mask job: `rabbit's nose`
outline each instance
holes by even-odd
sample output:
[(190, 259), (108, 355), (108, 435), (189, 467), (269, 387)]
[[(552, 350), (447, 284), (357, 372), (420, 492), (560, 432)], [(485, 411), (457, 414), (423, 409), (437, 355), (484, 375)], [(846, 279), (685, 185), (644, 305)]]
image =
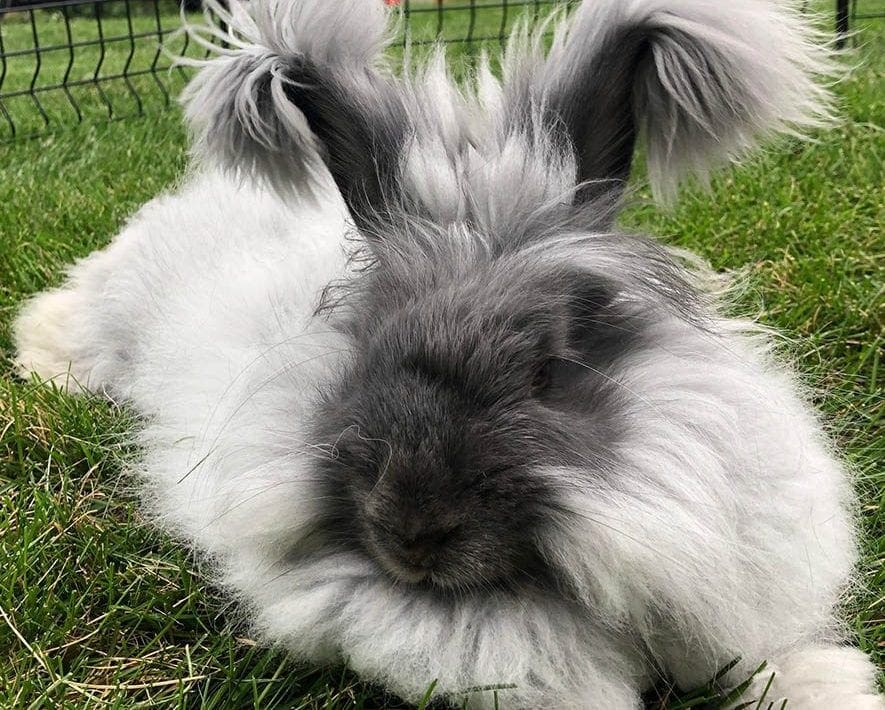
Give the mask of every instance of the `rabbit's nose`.
[(420, 568), (427, 568), (431, 566), (433, 551), (429, 546), (422, 544), (417, 544), (413, 545), (403, 545), (400, 551), (400, 555), (404, 562), (412, 566)]
[(400, 542), (399, 547), (400, 557), (402, 561), (412, 567), (429, 570), (433, 567), (434, 563), (440, 552), (451, 540), (455, 531), (453, 527), (428, 531), (415, 532), (403, 538)]

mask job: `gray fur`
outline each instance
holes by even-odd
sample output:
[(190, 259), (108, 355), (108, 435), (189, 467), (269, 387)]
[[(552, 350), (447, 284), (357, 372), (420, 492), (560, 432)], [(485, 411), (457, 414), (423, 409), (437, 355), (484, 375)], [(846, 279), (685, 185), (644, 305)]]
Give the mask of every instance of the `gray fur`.
[(194, 148), (196, 155), (219, 162), (223, 167), (244, 175), (261, 174), (275, 185), (300, 185), (309, 186), (313, 175), (321, 164), (318, 158), (319, 145), (314, 135), (306, 126), (302, 114), (292, 109), (286, 99), (278, 100), (283, 93), (282, 66), (280, 59), (271, 55), (218, 60), (203, 69), (196, 80), (189, 85), (184, 96), (188, 103), (187, 117), (197, 132)]
[(356, 299), (360, 306), (345, 325), (354, 347), (353, 359), (342, 380), (326, 393), (318, 415), (317, 440), (335, 451), (333, 458), (320, 464), (326, 489), (325, 525), (347, 539), (397, 579), (426, 581), (445, 591), (487, 587), (562, 586), (568, 582), (545, 562), (535, 540), (560, 505), (554, 491), (534, 473), (540, 464), (581, 467), (590, 476), (611, 476), (615, 463), (612, 448), (619, 440), (620, 393), (605, 372), (642, 343), (644, 322), (656, 320), (654, 301), (639, 306), (622, 296), (619, 285), (608, 277), (582, 272), (566, 265), (514, 256), (477, 262), (390, 261), (362, 277), (370, 281)]

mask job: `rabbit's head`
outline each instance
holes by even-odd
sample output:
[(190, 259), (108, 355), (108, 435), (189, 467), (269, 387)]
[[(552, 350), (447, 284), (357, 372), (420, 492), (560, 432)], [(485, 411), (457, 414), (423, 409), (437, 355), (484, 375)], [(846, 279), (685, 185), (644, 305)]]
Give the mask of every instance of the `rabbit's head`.
[(330, 455), (315, 463), (322, 484), (323, 530), (329, 542), (367, 555), (391, 578), (448, 592), (524, 584), (566, 586), (562, 555), (551, 554), (552, 529), (583, 524), (571, 500), (575, 487), (619, 486), (621, 441), (628, 430), (635, 436), (637, 399), (624, 383), (623, 371), (657, 346), (668, 323), (681, 339), (704, 331), (709, 313), (702, 295), (668, 252), (647, 238), (619, 233), (614, 224), (638, 138), (644, 140), (653, 190), (666, 198), (686, 173), (703, 178), (712, 163), (738, 156), (760, 138), (787, 128), (810, 128), (827, 119), (827, 96), (814, 79), (832, 68), (798, 15), (767, 0), (716, 3), (703, 0), (589, 0), (558, 24), (550, 50), (543, 51), (542, 33), (517, 32), (508, 48), (500, 81), (483, 61), (470, 88), (460, 91), (449, 78), (440, 51), (424, 69), (401, 76), (388, 71), (380, 55), (388, 29), (380, 0), (314, 4), (271, 0), (255, 5), (252, 17), (227, 18), (239, 31), (222, 57), (208, 63), (189, 90), (188, 109), (202, 156), (239, 172), (264, 177), (282, 194), (311, 191), (316, 171), (329, 169), (349, 208), (368, 262), (350, 275), (335, 306), (324, 315), (347, 335), (350, 350), (337, 379), (319, 395), (313, 426)]
[(551, 583), (535, 541), (551, 517), (561, 513), (556, 481), (538, 473), (539, 468), (574, 467), (591, 477), (614, 475), (613, 451), (620, 427), (618, 394), (607, 373), (642, 339), (642, 320), (651, 313), (623, 301), (616, 278), (572, 268), (543, 254), (493, 258), (474, 256), (441, 263), (421, 254), (398, 254), (368, 277), (372, 281), (345, 325), (353, 343), (351, 362), (343, 377), (326, 393), (318, 413), (321, 440), (331, 445), (331, 456), (321, 466), (331, 505), (327, 518), (332, 529), (345, 531), (397, 579), (458, 588), (519, 582)]

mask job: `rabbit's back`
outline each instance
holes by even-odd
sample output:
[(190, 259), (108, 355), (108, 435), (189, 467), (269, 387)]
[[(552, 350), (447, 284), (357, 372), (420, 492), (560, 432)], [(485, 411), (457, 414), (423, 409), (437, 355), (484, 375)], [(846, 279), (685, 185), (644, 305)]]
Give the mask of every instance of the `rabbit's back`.
[[(135, 214), (110, 245), (75, 264), (65, 285), (33, 299), (18, 317), (19, 368), (24, 372), (34, 371), (48, 379), (71, 375), (81, 386), (129, 399), (141, 382), (145, 396), (158, 387), (180, 391), (200, 387), (209, 395), (213, 387), (226, 387), (227, 371), (218, 383), (206, 376), (215, 367), (234, 369), (253, 350), (270, 345), (282, 333), (290, 336), (309, 325), (324, 285), (344, 273), (345, 209), (333, 187), (321, 193), (319, 201), (288, 204), (274, 193), (210, 171), (190, 178), (181, 188), (152, 200)], [(152, 406), (141, 396), (141, 413), (152, 414)], [(61, 357), (47, 358), (41, 354), (52, 350)], [(60, 325), (48, 333), (53, 321)]]

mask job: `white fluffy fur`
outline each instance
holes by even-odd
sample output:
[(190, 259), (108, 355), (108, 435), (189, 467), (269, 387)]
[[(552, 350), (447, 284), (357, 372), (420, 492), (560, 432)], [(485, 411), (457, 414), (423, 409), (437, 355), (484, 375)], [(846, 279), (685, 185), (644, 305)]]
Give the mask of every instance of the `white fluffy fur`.
[[(870, 661), (846, 646), (835, 610), (856, 559), (850, 481), (789, 374), (771, 355), (766, 337), (743, 322), (723, 320), (706, 333), (673, 318), (658, 323), (654, 347), (624, 361), (616, 377), (627, 403), (628, 434), (621, 445), (617, 487), (545, 469), (537, 473), (572, 482), (566, 499), (573, 512), (541, 544), (571, 577), (582, 598), (571, 602), (538, 593), (515, 601), (498, 595), (470, 595), (451, 611), (417, 589), (395, 585), (362, 558), (344, 552), (295, 562), (284, 553), (310, 529), (318, 493), (310, 462), (318, 453), (305, 433), (317, 386), (333, 377), (350, 344), (313, 313), (324, 285), (347, 272), (341, 239), (346, 229), (345, 206), (317, 165), (306, 158), (320, 181), (318, 205), (294, 207), (269, 192), (208, 171), (144, 207), (110, 246), (75, 265), (65, 286), (37, 297), (25, 306), (15, 326), (19, 370), (49, 379), (70, 373), (78, 384), (126, 400), (142, 416), (140, 476), (148, 509), (165, 529), (194, 545), (217, 567), (218, 580), (242, 602), (263, 642), (285, 645), (299, 658), (314, 661), (344, 660), (361, 675), (415, 701), (436, 678), (437, 693), (456, 698), (478, 685), (513, 685), (499, 692), (503, 707), (635, 708), (661, 667), (686, 686), (702, 683), (738, 654), (744, 659), (733, 679), (766, 660), (777, 673), (768, 699), (787, 697), (795, 708), (882, 708)], [(307, 0), (292, 5), (310, 30), (285, 39), (337, 60), (343, 51), (368, 62), (382, 35), (371, 9), (364, 46), (341, 45), (328, 31), (331, 19), (347, 23), (349, 40), (359, 35), (366, 15), (341, 13), (336, 3)], [(438, 192), (452, 163), (436, 168), (433, 155), (446, 150), (446, 128), (422, 131), (420, 121), (404, 164), (408, 184), (427, 201), (438, 200), (438, 221), (457, 220), (464, 187), (456, 175), (447, 201)], [(513, 138), (482, 171), (470, 172), (471, 191), (488, 196), (490, 218), (499, 228), (520, 206), (510, 204), (500, 176), (538, 174), (528, 157), (533, 147)], [(443, 110), (461, 105), (442, 68), (430, 69), (426, 91), (451, 97), (437, 106), (453, 131), (468, 130)], [(230, 91), (219, 63), (197, 86), (197, 113), (213, 101), (208, 89)], [(575, 166), (555, 164), (538, 188), (540, 201), (552, 200)], [(239, 107), (257, 142), (274, 143), (248, 99)], [(483, 74), (485, 111), (507, 101), (496, 81)], [(740, 0), (722, 11), (753, 8), (779, 19), (780, 11), (759, 0)], [(616, 12), (661, 11), (664, 3), (634, 0)], [(272, 62), (277, 46), (257, 50), (245, 44), (232, 52), (255, 52), (257, 63)], [(299, 149), (310, 150), (314, 140), (292, 114)], [(473, 692), (470, 707), (493, 707), (491, 692)], [(794, 51), (793, 39), (777, 35), (772, 51)], [(741, 133), (720, 147), (727, 154), (743, 145)], [(802, 92), (801, 82), (789, 72), (780, 82)], [(595, 5), (615, 13), (615, 2), (587, 3), (587, 18)], [(699, 9), (703, 3), (674, 0), (674, 5)], [(253, 38), (268, 40), (260, 20)]]
[[(149, 508), (166, 529), (195, 545), (219, 563), (221, 581), (242, 599), (264, 641), (284, 644), (299, 657), (322, 662), (343, 657), (357, 672), (415, 700), (435, 677), (444, 694), (488, 684), (516, 684), (499, 692), (506, 707), (638, 708), (639, 691), (653, 679), (651, 657), (687, 686), (704, 681), (736, 654), (744, 658), (739, 674), (767, 659), (777, 674), (768, 698), (787, 697), (796, 708), (882, 708), (873, 688), (873, 666), (859, 652), (836, 646), (841, 630), (832, 612), (854, 563), (850, 485), (788, 375), (770, 359), (763, 336), (746, 336), (740, 323), (722, 322), (720, 335), (699, 337), (677, 322), (661, 323), (660, 347), (626, 364), (619, 379), (630, 398), (633, 439), (622, 447), (629, 462), (616, 489), (575, 482), (572, 502), (577, 513), (547, 545), (572, 573), (593, 612), (543, 597), (507, 603), (495, 597), (466, 600), (454, 617), (441, 613), (433, 602), (364, 568), (367, 563), (343, 554), (292, 567), (282, 561), (281, 545), (296, 539), (312, 517), (311, 445), (302, 435), (314, 385), (332, 375), (343, 343), (312, 313), (323, 285), (346, 270), (342, 254), (343, 206), (330, 188), (321, 207), (292, 209), (275, 197), (210, 173), (144, 207), (112, 244), (75, 266), (66, 285), (29, 302), (16, 324), (19, 367), (48, 378), (71, 372), (82, 384), (125, 398), (149, 421), (139, 437), (145, 451), (139, 467)], [(474, 694), (471, 706), (491, 706), (491, 693)]]

